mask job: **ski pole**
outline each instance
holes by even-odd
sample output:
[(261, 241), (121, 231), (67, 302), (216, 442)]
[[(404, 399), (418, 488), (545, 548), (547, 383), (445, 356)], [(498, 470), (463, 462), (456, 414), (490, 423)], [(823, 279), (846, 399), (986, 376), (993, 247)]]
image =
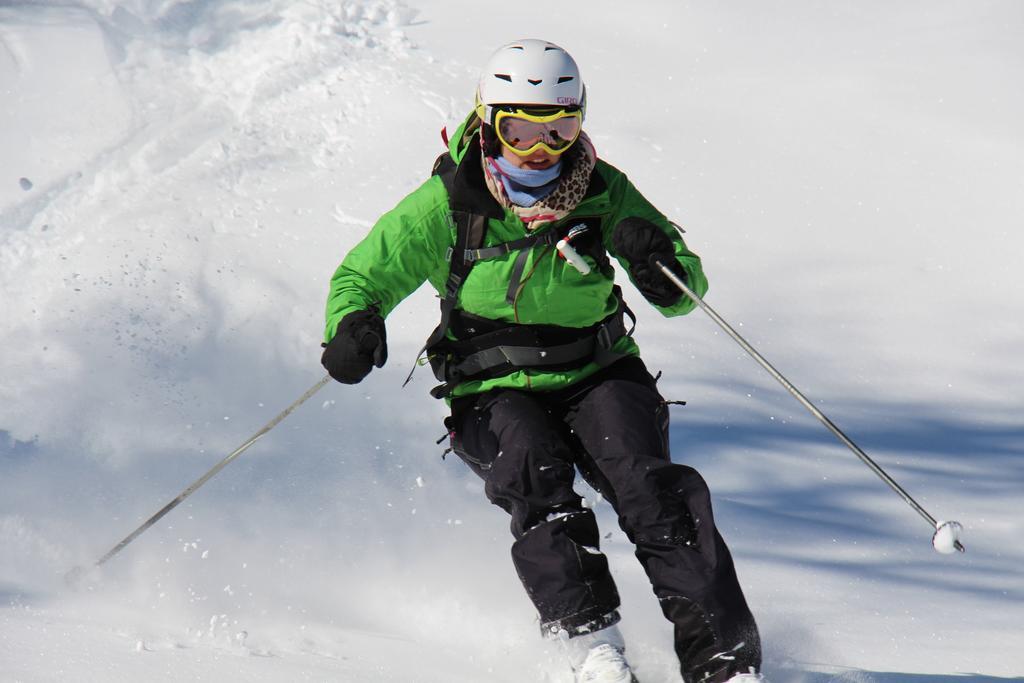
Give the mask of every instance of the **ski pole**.
[(844, 433), (836, 425), (773, 366), (682, 280), (657, 258), (652, 256), (651, 261), (662, 273), (699, 307), (770, 374), (798, 401), (874, 472), (930, 524), (934, 531), (932, 542), (934, 548), (940, 553), (947, 554), (955, 551), (966, 552), (959, 539), (962, 525), (955, 521), (938, 521), (918, 503), (888, 474)]
[[(330, 381), (331, 377), (327, 375), (311, 387), (299, 398), (198, 479), (96, 561), (92, 568), (99, 567), (116, 555), (128, 545), (197, 490), (262, 437), (270, 431)], [(83, 575), (86, 569), (81, 566), (76, 566), (65, 575), (66, 582), (73, 584)]]

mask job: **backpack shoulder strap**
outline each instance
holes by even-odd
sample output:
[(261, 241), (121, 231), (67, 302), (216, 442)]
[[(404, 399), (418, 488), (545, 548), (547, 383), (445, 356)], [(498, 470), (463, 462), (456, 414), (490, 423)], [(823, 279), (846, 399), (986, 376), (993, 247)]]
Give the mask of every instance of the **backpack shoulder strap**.
[(458, 294), (476, 260), (465, 257), (482, 245), (487, 227), (487, 216), (461, 211), (452, 211), (451, 215), (456, 229), (456, 238), (454, 247), (449, 254), (449, 272), (440, 306), (441, 310), (441, 319), (437, 327), (427, 340), (423, 350), (428, 350), (443, 339), (450, 323), (450, 319), (458, 300)]
[(431, 172), (432, 176), (440, 176), (445, 185), (446, 189), (451, 189), (451, 183), (457, 169), (457, 164), (447, 151), (438, 156), (434, 161)]
[(476, 261), (468, 255), (478, 250), (483, 246), (487, 224), (486, 216), (456, 208), (453, 198), (454, 181), (458, 170), (458, 165), (449, 153), (445, 152), (435, 160), (432, 174), (440, 177), (449, 196), (449, 212), (456, 231), (455, 244), (448, 254), (449, 272), (441, 305), (442, 317), (438, 338), (434, 339), (437, 329), (428, 341), (427, 348), (441, 339), (448, 326), (448, 320), (457, 300), (458, 292)]
[[(448, 251), (449, 272), (443, 297), (440, 304), (441, 317), (438, 325), (431, 334), (417, 355), (417, 363), (421, 356), (444, 338), (450, 324), (451, 316), (457, 304), (459, 291), (477, 259), (466, 257), (483, 246), (487, 225), (487, 216), (452, 208), (451, 198), (453, 185), (458, 166), (449, 153), (445, 152), (436, 159), (431, 173), (440, 177), (449, 195), (450, 216), (456, 230), (455, 246)], [(414, 365), (403, 385), (410, 381), (416, 366)]]

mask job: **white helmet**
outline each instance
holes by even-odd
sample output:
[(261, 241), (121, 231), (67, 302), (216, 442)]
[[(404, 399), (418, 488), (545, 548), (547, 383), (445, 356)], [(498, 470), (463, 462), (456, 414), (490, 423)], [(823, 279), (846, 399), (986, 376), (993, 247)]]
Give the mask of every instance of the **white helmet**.
[(502, 104), (518, 104), (565, 107), (575, 106), (585, 113), (585, 87), (575, 61), (564, 49), (545, 40), (527, 39), (505, 44), (493, 54), (482, 70), (477, 89), (477, 112), (485, 123), (491, 123), (492, 106)]

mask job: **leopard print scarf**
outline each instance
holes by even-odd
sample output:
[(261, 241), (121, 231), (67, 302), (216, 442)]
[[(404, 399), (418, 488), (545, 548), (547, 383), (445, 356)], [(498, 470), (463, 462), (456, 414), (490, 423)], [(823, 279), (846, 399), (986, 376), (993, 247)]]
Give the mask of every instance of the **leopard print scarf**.
[(546, 197), (530, 207), (517, 206), (508, 198), (501, 182), (493, 176), (487, 157), (481, 154), (483, 172), (487, 186), (495, 200), (503, 207), (511, 209), (523, 222), (529, 231), (533, 231), (564, 218), (581, 202), (589, 186), (590, 178), (596, 163), (596, 151), (591, 141), (585, 132), (581, 132), (577, 142), (563, 156), (563, 162), (567, 167), (562, 173), (558, 186)]

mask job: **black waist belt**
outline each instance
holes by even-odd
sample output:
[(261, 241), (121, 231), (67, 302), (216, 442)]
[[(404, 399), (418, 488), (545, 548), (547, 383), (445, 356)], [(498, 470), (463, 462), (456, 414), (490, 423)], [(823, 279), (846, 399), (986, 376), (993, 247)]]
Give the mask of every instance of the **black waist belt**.
[(635, 324), (635, 318), (626, 306), (620, 303), (618, 310), (599, 324), (590, 327), (577, 329), (542, 325), (513, 325), (477, 335), (465, 340), (444, 340), (430, 350), (430, 361), (436, 377), (445, 383), (430, 392), (436, 397), (448, 396), (456, 385), (467, 380), (479, 380), (495, 378), (526, 368), (542, 368), (552, 370), (566, 370), (578, 368), (593, 362), (604, 368), (625, 355), (611, 350), (620, 338), (633, 332), (626, 330), (624, 318), (627, 314)]

